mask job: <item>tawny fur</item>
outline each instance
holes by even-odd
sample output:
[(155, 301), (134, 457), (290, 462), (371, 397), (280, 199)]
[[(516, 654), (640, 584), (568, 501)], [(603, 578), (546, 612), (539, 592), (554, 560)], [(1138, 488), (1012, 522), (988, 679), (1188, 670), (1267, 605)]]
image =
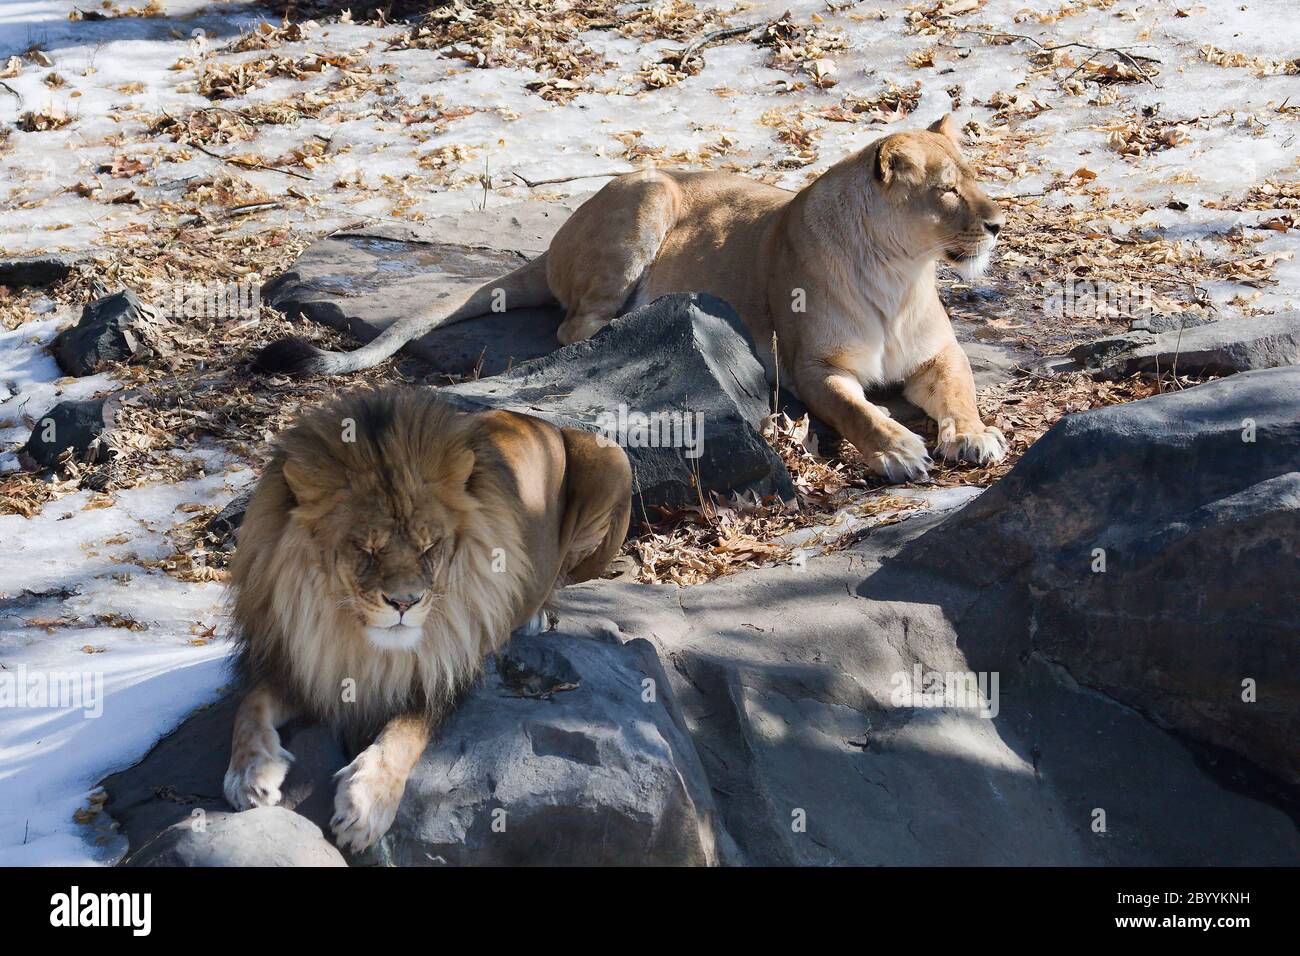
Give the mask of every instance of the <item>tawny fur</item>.
[(452, 308), (401, 319), (365, 347), (350, 353), (323, 352), (287, 339), (263, 353), (263, 364), (288, 371), (332, 373), (372, 366), (433, 327), (483, 314), (503, 295), (508, 309), (560, 302), (567, 314), (557, 334), (564, 344), (585, 339), (622, 313), (671, 292), (709, 292), (729, 302), (742, 317), (771, 378), (780, 377), (815, 413), (856, 445), (874, 470), (896, 481), (924, 477), (930, 460), (923, 441), (866, 399), (864, 389), (901, 382), (940, 425), (939, 454), (987, 463), (1005, 455), (1006, 439), (980, 420), (969, 363), (956, 341), (935, 287), (935, 263), (941, 259), (972, 275), (986, 266), (1004, 217), (979, 186), (960, 152), (955, 124), (947, 116), (927, 130), (890, 134), (837, 164), (797, 194), (726, 173), (645, 170), (617, 177), (575, 211), (540, 258), (469, 294)]
[[(275, 804), (290, 759), (274, 729), (297, 714), (326, 722), (358, 749), (379, 734), (341, 774), (334, 825), (340, 844), (356, 850), (369, 845), (390, 825), (408, 772), (442, 715), (514, 629), (534, 619), (557, 585), (597, 575), (620, 548), (630, 516), (631, 475), (625, 452), (590, 435), (503, 411), (474, 414), (456, 411), (429, 391), (389, 390), (354, 394), (309, 412), (283, 434), (247, 508), (232, 569), (239, 668), (249, 690), (236, 721), (225, 794), (237, 808)], [(398, 612), (384, 596), (409, 592), (421, 598)], [(409, 636), (412, 646), (375, 644), (393, 631)], [(389, 625), (419, 614), (418, 629)]]

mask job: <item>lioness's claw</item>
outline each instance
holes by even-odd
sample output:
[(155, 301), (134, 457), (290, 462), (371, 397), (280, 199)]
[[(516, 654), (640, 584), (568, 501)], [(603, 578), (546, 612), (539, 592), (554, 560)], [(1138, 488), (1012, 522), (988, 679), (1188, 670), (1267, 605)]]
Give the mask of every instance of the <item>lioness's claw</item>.
[(257, 807), (278, 805), (282, 796), (280, 790), (294, 756), (278, 744), (278, 739), (273, 747), (268, 742), (262, 742), (239, 754), (233, 756), (223, 781), (223, 792), (230, 805), (240, 811)]
[(866, 457), (867, 463), (871, 470), (890, 481), (899, 483), (920, 480), (927, 477), (929, 468), (933, 463), (922, 439), (913, 433), (900, 427), (898, 435), (893, 436), (886, 447)]
[(997, 428), (985, 427), (982, 432), (963, 432), (944, 437), (936, 444), (936, 453), (941, 457), (948, 460), (961, 460), (983, 465), (1002, 460), (1008, 451), (1009, 445), (1005, 437)]
[(394, 821), (404, 786), (404, 780), (396, 780), (373, 748), (369, 748), (334, 775), (339, 781), (334, 801), (335, 811), (330, 824), (338, 846), (353, 853), (361, 852), (377, 842), (388, 830)]

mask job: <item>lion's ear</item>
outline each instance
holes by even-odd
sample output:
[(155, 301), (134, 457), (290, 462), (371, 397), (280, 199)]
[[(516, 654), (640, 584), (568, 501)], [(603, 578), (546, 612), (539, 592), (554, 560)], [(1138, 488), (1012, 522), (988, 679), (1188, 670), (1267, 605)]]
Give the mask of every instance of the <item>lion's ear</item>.
[(442, 478), (448, 485), (454, 488), (463, 488), (468, 481), (473, 471), (476, 461), (476, 457), (473, 449), (465, 448), (448, 456), (443, 465)]
[(323, 479), (317, 470), (296, 459), (288, 458), (281, 463), (281, 472), (298, 508), (310, 517), (327, 510), (331, 505), (337, 489), (333, 484)]
[(894, 135), (883, 140), (877, 149), (875, 164), (875, 176), (880, 182), (886, 185), (896, 182), (915, 183), (920, 182), (924, 175), (924, 159), (916, 150), (913, 144), (906, 139)]
[(948, 113), (927, 127), (928, 131), (942, 135), (949, 139), (956, 146), (960, 146), (960, 129), (953, 117), (953, 113)]

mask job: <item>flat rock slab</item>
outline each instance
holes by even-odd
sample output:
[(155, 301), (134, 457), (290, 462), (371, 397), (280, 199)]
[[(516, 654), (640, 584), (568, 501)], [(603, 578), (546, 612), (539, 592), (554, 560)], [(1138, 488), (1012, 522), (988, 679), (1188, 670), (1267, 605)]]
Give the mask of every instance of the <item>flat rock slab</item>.
[[(668, 680), (649, 642), (620, 643), (616, 634), (590, 630), (581, 636), (562, 633), (517, 637), (494, 659), (431, 744), (411, 776), (394, 826), (378, 846), (346, 861), (355, 865), (588, 864), (708, 865), (717, 860), (714, 804), (710, 790)], [(231, 697), (194, 715), (134, 767), (103, 781), (110, 798), (105, 807), (131, 845), (128, 866), (341, 865), (345, 861), (327, 837), (337, 771), (348, 758), (325, 729), (299, 722), (282, 729), (283, 744), (295, 755), (279, 806), (233, 814), (220, 795), (237, 701)]]
[(0, 285), (13, 288), (28, 287), (43, 287), (63, 280), (80, 264), (88, 259), (84, 254), (64, 253), (51, 253), (47, 254), (0, 259)]
[[(299, 316), (347, 331), (361, 341), (369, 341), (398, 319), (439, 306), (513, 270), (542, 252), (571, 210), (571, 204), (527, 202), (435, 220), (418, 230), (386, 227), (337, 234), (310, 245), (288, 271), (263, 285), (262, 301), (292, 316)], [(517, 309), (439, 328), (410, 343), (404, 350), (449, 375), (491, 375), (559, 348), (554, 334), (563, 316), (559, 309)]]
[(1139, 330), (1078, 346), (1070, 352), (1071, 357), (1087, 367), (1099, 369), (1112, 377), (1123, 377), (1137, 372), (1176, 369), (1179, 373), (1224, 375), (1260, 369), (1276, 368), (1300, 363), (1300, 313), (1293, 312), (1217, 321), (1191, 327), (1154, 333)]

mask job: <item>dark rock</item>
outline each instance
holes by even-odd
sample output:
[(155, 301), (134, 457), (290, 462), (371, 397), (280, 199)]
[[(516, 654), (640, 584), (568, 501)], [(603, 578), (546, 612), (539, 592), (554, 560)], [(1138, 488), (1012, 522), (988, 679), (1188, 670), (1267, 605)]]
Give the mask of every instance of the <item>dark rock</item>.
[(139, 327), (154, 321), (153, 313), (131, 290), (123, 290), (92, 301), (84, 307), (77, 325), (60, 333), (51, 345), (51, 349), (61, 369), (69, 375), (82, 376), (94, 374), (107, 366), (130, 358), (137, 350), (141, 342)]
[[(679, 506), (699, 501), (696, 483), (708, 490), (780, 495), (784, 500), (795, 496), (783, 463), (758, 432), (769, 407), (769, 391), (762, 366), (738, 317), (726, 303), (709, 295), (671, 295), (617, 319), (591, 339), (567, 347), (504, 374), (439, 389), (440, 393), (464, 408), (505, 408), (543, 418), (556, 424), (604, 432), (625, 447), (634, 468), (634, 518), (641, 518), (640, 504)], [(654, 412), (677, 413), (676, 429), (662, 436), (676, 447), (633, 447), (639, 439), (632, 416)]]
[(39, 468), (54, 468), (65, 451), (72, 448), (75, 460), (88, 464), (98, 464), (110, 460), (110, 449), (103, 440), (104, 434), (113, 426), (118, 402), (116, 395), (96, 399), (60, 402), (40, 417), (22, 450)]
[(252, 495), (251, 488), (237, 495), (217, 514), (210, 519), (205, 530), (217, 537), (221, 543), (233, 542), (237, 530), (241, 525)]
[[(1031, 650), (1068, 671), (1073, 679), (1199, 741), (1233, 752), (1293, 787), (1300, 784), (1300, 606), (1294, 598), (1300, 567), (1300, 367), (1244, 373), (1190, 389), (1067, 417), (1035, 444), (1008, 476), (905, 554), (915, 564), (983, 590), (986, 607), (1020, 606), (1015, 625), (1007, 622), (1002, 653), (986, 647), (997, 667)], [(1256, 684), (1257, 700), (1243, 701), (1245, 681)]]
[(126, 865), (146, 867), (290, 867), (294, 866), (341, 867), (347, 865), (341, 853), (324, 836), (320, 828), (298, 813), (277, 806), (256, 808), (242, 813), (224, 812), (205, 813), (199, 818), (175, 824), (161, 833), (129, 858)]
[(1111, 377), (1123, 377), (1137, 372), (1175, 369), (1181, 374), (1208, 374), (1223, 375), (1258, 369), (1275, 368), (1300, 363), (1300, 313), (1280, 313), (1272, 315), (1223, 320), (1181, 329), (1176, 327), (1158, 334), (1140, 330), (1091, 342), (1071, 350), (1070, 356), (1086, 367), (1099, 369)]
[[(584, 637), (560, 633), (516, 637), (448, 719), (411, 777), (394, 826), (380, 844), (352, 862), (415, 865), (515, 863), (709, 864), (717, 859), (712, 797), (668, 681), (650, 644), (635, 639), (624, 645), (608, 630)], [(334, 773), (348, 761), (331, 734), (317, 726), (294, 724), (281, 731), (284, 744), (296, 756), (274, 815), (261, 809), (232, 815), (220, 796), (236, 702), (232, 697), (197, 713), (155, 747), (140, 764), (103, 781), (109, 798), (105, 806), (132, 848), (131, 865), (333, 865), (337, 851), (323, 849), (320, 833), (333, 811)], [(206, 832), (193, 832), (195, 818), (206, 820)]]
[(28, 287), (44, 287), (61, 281), (69, 275), (83, 257), (77, 255), (64, 253), (50, 253), (50, 254), (0, 259), (0, 284), (11, 288)]

